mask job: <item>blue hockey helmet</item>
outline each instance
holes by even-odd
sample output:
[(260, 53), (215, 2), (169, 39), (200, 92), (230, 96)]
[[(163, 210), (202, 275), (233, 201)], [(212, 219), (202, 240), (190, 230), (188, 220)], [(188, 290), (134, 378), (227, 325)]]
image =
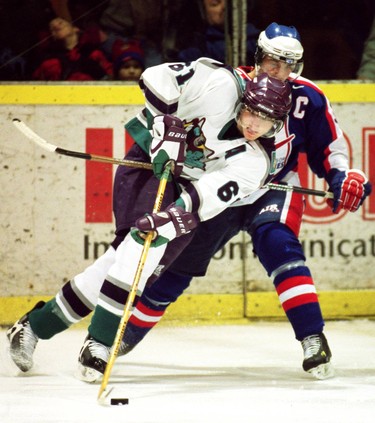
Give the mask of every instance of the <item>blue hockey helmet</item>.
[(255, 64), (259, 66), (266, 55), (276, 60), (284, 62), (290, 66), (295, 76), (299, 76), (302, 72), (303, 68), (303, 49), (300, 35), (295, 27), (291, 26), (280, 25), (274, 22), (268, 26), (265, 30), (260, 33), (257, 43), (257, 47), (255, 55)]

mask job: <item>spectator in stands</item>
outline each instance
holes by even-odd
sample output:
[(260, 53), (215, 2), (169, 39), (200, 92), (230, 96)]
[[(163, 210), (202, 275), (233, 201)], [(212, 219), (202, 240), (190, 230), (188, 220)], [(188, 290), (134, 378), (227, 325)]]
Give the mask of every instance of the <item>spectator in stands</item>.
[(139, 42), (135, 40), (125, 43), (118, 39), (115, 42), (113, 48), (113, 66), (114, 78), (115, 80), (130, 81), (138, 81), (145, 68), (144, 61), (144, 53)]
[(99, 44), (100, 40), (89, 31), (83, 32), (77, 27), (63, 18), (56, 18), (51, 20), (49, 27), (51, 35), (53, 40), (46, 49), (44, 58), (34, 72), (32, 76), (34, 80), (65, 80), (76, 81), (103, 80), (112, 78), (113, 72), (112, 63), (108, 61), (104, 54), (99, 48)]
[(360, 66), (357, 72), (357, 78), (361, 80), (375, 80), (375, 18), (374, 18), (371, 30), (365, 44), (363, 52)]
[[(225, 18), (225, 14), (226, 0), (199, 0), (198, 4), (201, 12), (200, 23), (195, 29), (183, 42), (185, 46), (178, 55), (178, 60), (185, 61), (192, 61), (202, 57), (209, 57), (222, 62), (226, 62)], [(247, 58), (246, 63), (251, 65), (255, 52), (257, 39), (260, 31), (251, 23), (247, 23)]]

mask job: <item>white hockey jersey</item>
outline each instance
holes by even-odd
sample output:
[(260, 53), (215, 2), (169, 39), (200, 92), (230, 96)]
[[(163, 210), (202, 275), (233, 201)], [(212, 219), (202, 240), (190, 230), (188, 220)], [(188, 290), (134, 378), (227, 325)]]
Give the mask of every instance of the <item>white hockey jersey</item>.
[(273, 148), (273, 140), (260, 140), (249, 143), (237, 129), (235, 121), (235, 109), (245, 88), (245, 82), (233, 69), (211, 59), (202, 58), (192, 63), (167, 63), (146, 69), (141, 78), (140, 85), (146, 97), (146, 108), (134, 119), (125, 126), (139, 145), (148, 153), (151, 136), (150, 131), (154, 116), (162, 114), (173, 114), (182, 120), (187, 131), (187, 143), (186, 158), (181, 178), (177, 181), (183, 185), (181, 196), (187, 211), (197, 212), (201, 221), (210, 219), (238, 200), (248, 196), (264, 184), (272, 167), (271, 161), (275, 160)]

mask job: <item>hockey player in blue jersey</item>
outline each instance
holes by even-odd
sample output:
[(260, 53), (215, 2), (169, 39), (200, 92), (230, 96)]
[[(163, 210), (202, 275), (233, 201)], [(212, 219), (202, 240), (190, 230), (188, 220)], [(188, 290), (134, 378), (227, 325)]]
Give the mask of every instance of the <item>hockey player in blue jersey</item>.
[[(318, 378), (332, 377), (333, 371), (330, 361), (331, 354), (323, 331), (324, 323), (313, 281), (305, 260), (298, 236), (303, 210), (303, 201), (301, 195), (276, 191), (260, 190), (248, 198), (249, 204), (227, 209), (217, 216), (199, 225), (191, 242), (156, 282), (146, 287), (127, 325), (122, 353), (130, 351), (162, 317), (169, 304), (177, 299), (189, 284), (193, 276), (203, 276), (211, 258), (229, 239), (241, 230), (247, 230), (252, 238), (255, 251), (268, 274), (272, 277), (282, 305), (293, 327), (297, 340), (301, 341), (304, 353), (303, 368)], [(306, 151), (311, 169), (319, 176), (325, 178), (334, 194), (333, 211), (337, 213), (340, 208), (356, 211), (372, 188), (361, 171), (350, 170), (342, 132), (335, 119), (328, 100), (315, 84), (299, 76), (303, 65), (303, 49), (296, 29), (273, 23), (260, 34), (255, 68), (240, 68), (236, 70), (237, 77), (245, 81), (263, 70), (282, 81), (289, 78), (292, 85), (293, 107), (286, 125), (276, 136), (276, 149), (279, 159), (275, 161), (274, 177), (277, 181), (298, 184), (297, 164), (299, 151)], [(33, 340), (28, 357), (29, 363), (38, 337), (49, 338), (90, 313), (96, 303), (99, 290), (95, 283), (99, 286), (113, 260), (114, 250), (110, 250), (87, 270), (65, 285), (55, 299), (30, 313), (33, 332), (27, 316), (23, 319), (24, 331), (31, 333)], [(83, 366), (98, 344), (86, 343), (81, 353), (80, 360)], [(271, 205), (277, 213), (259, 213)], [(108, 357), (109, 351), (102, 348), (102, 358)], [(47, 328), (46, 320), (54, 317), (53, 323)]]
[[(130, 351), (162, 317), (169, 304), (175, 301), (189, 285), (193, 276), (204, 276), (211, 258), (231, 238), (241, 230), (245, 230), (251, 235), (255, 252), (269, 275), (273, 280), (283, 308), (292, 325), (296, 337), (302, 344), (304, 354), (303, 369), (319, 379), (329, 378), (334, 372), (330, 361), (331, 353), (326, 338), (323, 333), (324, 322), (311, 273), (305, 263), (305, 258), (298, 237), (303, 208), (302, 195), (262, 190), (258, 194), (260, 198), (251, 204), (240, 207), (232, 207), (199, 227), (191, 243), (154, 284), (146, 288), (129, 321), (124, 338), (125, 351)], [(276, 149), (285, 151), (278, 157), (285, 157), (274, 180), (298, 185), (298, 152), (306, 152), (310, 168), (318, 176), (325, 179), (334, 195), (332, 210), (337, 214), (341, 208), (353, 212), (357, 210), (371, 191), (371, 185), (362, 171), (349, 168), (349, 159), (342, 131), (335, 118), (329, 102), (322, 91), (312, 82), (300, 76), (303, 66), (303, 50), (297, 29), (273, 23), (260, 34), (255, 60), (255, 69), (243, 67), (236, 70), (244, 79), (254, 77), (260, 70), (282, 80), (289, 79), (292, 86), (293, 106), (285, 126), (276, 136)], [(268, 208), (271, 212), (262, 212)]]

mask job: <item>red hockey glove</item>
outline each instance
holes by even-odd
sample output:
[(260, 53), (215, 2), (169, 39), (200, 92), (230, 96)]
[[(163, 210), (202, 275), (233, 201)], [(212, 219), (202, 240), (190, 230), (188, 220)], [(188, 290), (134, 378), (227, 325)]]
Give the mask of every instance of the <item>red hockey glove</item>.
[(187, 133), (183, 126), (182, 121), (177, 117), (170, 115), (155, 116), (152, 131), (153, 139), (150, 146), (150, 155), (153, 167), (154, 174), (160, 179), (167, 162), (172, 161), (172, 173), (178, 178), (181, 174), (185, 158), (186, 141)]
[(188, 233), (197, 226), (198, 222), (192, 213), (186, 211), (182, 208), (173, 204), (169, 205), (165, 211), (148, 215), (138, 219), (135, 223), (136, 228), (143, 232), (156, 231), (159, 238), (158, 246), (170, 241), (175, 238)]
[(355, 212), (362, 204), (365, 199), (372, 192), (372, 186), (365, 175), (361, 170), (351, 169), (345, 171), (333, 170), (329, 176), (328, 180), (330, 188), (334, 195), (333, 200), (327, 200), (328, 204), (332, 207), (333, 213), (337, 214), (341, 209), (348, 210), (351, 212)]

